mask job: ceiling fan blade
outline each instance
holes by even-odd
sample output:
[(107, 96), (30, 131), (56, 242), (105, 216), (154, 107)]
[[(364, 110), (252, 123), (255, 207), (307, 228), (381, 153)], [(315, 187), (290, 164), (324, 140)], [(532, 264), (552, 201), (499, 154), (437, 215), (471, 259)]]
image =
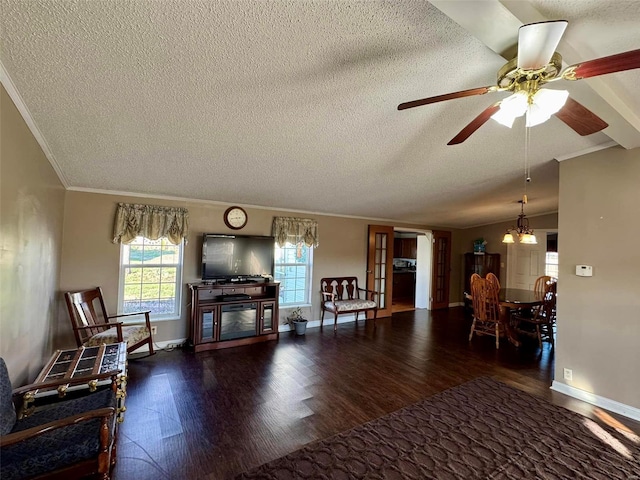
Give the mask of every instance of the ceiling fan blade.
[(455, 136), (447, 145), (455, 145), (463, 142), (485, 123), (500, 109), (500, 102), (497, 102), (486, 109), (482, 112)]
[(562, 78), (568, 80), (576, 80), (622, 71), (640, 68), (640, 49), (630, 51), (579, 63), (568, 67), (562, 74)]
[(608, 124), (588, 109), (578, 102), (569, 97), (561, 110), (556, 113), (556, 116), (581, 136), (589, 135), (602, 130), (608, 126)]
[(493, 86), (488, 86), (486, 87), (482, 87), (446, 94), (403, 103), (397, 106), (398, 110), (402, 110), (419, 106), (435, 103), (452, 99), (485, 94), (489, 92), (497, 91), (499, 87)]
[(543, 67), (547, 65), (551, 59), (568, 24), (565, 20), (552, 21), (535, 23), (521, 26), (519, 30), (517, 64), (518, 68), (529, 70), (535, 70)]

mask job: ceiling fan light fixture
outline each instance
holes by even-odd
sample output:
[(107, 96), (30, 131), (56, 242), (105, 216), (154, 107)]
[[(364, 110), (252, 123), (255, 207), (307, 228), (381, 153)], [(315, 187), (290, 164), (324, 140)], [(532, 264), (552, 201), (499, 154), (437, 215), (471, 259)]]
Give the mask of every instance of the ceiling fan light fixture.
[(528, 104), (527, 94), (523, 91), (519, 91), (504, 99), (500, 104), (500, 109), (491, 117), (497, 122), (509, 128), (511, 128), (516, 118), (524, 115), (527, 110)]
[(569, 92), (565, 90), (540, 89), (535, 94), (531, 96), (531, 102), (529, 102), (529, 94), (523, 90), (519, 91), (504, 99), (500, 104), (500, 109), (491, 117), (497, 122), (511, 129), (516, 118), (526, 114), (526, 127), (532, 127), (538, 125), (546, 121), (563, 107), (568, 97)]
[(540, 89), (533, 95), (531, 103), (527, 111), (526, 127), (532, 127), (541, 124), (548, 120), (551, 116), (559, 111), (565, 105), (569, 92), (564, 90)]
[(528, 109), (526, 115), (526, 127), (532, 127), (541, 124), (545, 122), (549, 119), (551, 115), (542, 108), (536, 104), (532, 104)]
[(533, 104), (536, 105), (543, 110), (550, 116), (558, 112), (565, 104), (570, 92), (566, 90), (556, 90), (544, 88), (537, 91), (533, 97)]
[(513, 124), (515, 120), (516, 116), (504, 110), (500, 109), (494, 114), (493, 114), (491, 118), (500, 124), (509, 128), (512, 128)]

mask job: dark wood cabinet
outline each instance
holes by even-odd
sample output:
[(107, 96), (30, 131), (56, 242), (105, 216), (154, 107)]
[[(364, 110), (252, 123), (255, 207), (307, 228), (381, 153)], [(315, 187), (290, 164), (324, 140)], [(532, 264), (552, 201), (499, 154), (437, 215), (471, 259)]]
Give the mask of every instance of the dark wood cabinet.
[(275, 317), (276, 307), (276, 301), (263, 301), (260, 305), (260, 313), (259, 320), (260, 318), (259, 333), (263, 335), (279, 331), (278, 330), (278, 323), (276, 315)]
[(403, 254), (406, 253), (407, 255), (405, 258), (417, 259), (417, 241), (416, 237), (411, 239), (403, 239)]
[(278, 339), (278, 310), (279, 282), (232, 283), (225, 284), (189, 284), (191, 296), (191, 312), (189, 342), (196, 352), (248, 344), (263, 341)]
[(417, 259), (417, 238), (394, 238), (394, 258), (400, 258)]
[(472, 253), (464, 253), (464, 263), (465, 267), (464, 274), (464, 292), (470, 292), (470, 278), (473, 273), (477, 273), (484, 278), (489, 273), (494, 273), (500, 280), (500, 254), (485, 253), (484, 255), (480, 255)]
[(394, 302), (399, 300), (406, 301), (413, 300), (415, 296), (415, 289), (416, 273), (413, 271), (400, 271), (398, 272), (394, 272), (393, 277), (393, 287), (392, 296)]
[(401, 258), (402, 250), (402, 243), (400, 238), (394, 238), (394, 252), (393, 257), (396, 258)]

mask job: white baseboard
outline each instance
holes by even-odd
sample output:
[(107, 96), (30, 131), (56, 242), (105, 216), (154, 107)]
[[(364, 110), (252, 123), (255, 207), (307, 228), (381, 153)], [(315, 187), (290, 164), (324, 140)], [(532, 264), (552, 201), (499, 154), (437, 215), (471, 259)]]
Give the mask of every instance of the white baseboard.
[(604, 409), (621, 415), (640, 422), (640, 409), (635, 407), (634, 407), (576, 388), (554, 380), (552, 383), (551, 389), (558, 392), (586, 402)]
[[(160, 342), (156, 341), (153, 342), (154, 346), (154, 350), (161, 350), (175, 348), (182, 345), (187, 341), (186, 337), (181, 339), (177, 339), (165, 341)], [(135, 355), (139, 353), (149, 353), (149, 348), (147, 343), (131, 353), (131, 355)]]
[[(354, 322), (355, 320), (355, 315), (351, 314), (352, 315), (339, 315), (337, 322), (338, 324)], [(324, 322), (324, 326), (333, 326), (334, 322), (334, 316), (329, 314), (325, 316)], [(278, 332), (287, 332), (295, 330), (287, 324), (279, 325)], [(311, 320), (307, 322), (307, 328), (312, 328), (320, 326), (320, 320)], [(366, 317), (362, 312), (358, 317), (358, 321), (364, 321)]]

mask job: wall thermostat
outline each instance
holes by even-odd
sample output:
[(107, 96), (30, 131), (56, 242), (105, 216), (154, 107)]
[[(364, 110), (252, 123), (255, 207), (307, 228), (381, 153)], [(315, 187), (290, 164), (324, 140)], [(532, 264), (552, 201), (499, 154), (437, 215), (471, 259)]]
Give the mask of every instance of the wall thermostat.
[(593, 275), (592, 266), (586, 265), (576, 265), (576, 274), (577, 276), (590, 277)]

